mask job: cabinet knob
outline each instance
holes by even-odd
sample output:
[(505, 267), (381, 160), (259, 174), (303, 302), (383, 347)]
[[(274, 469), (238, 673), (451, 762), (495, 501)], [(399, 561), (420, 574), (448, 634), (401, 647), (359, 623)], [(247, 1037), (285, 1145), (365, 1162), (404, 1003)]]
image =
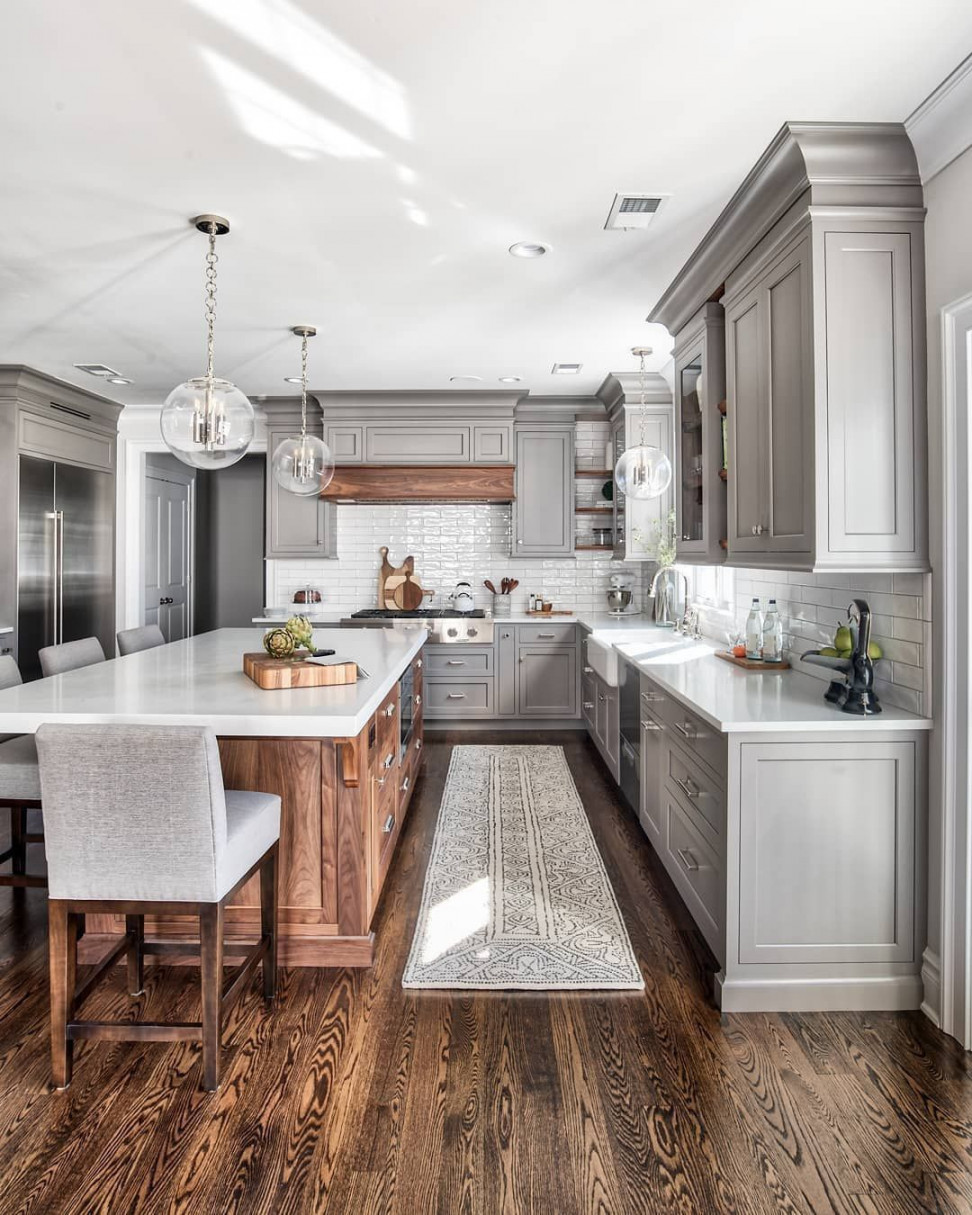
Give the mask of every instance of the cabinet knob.
[(414, 697), (416, 706), (420, 706), (422, 702), (422, 698), (420, 694), (419, 694)]
[(421, 751), (423, 744), (423, 740), (420, 738), (415, 741), (415, 747), (416, 751)]
[(765, 526), (761, 524), (757, 524), (752, 526), (752, 532), (753, 536), (759, 536), (763, 534), (765, 530)]
[(418, 659), (416, 665), (418, 669), (422, 669), (423, 665), (423, 661), (422, 659)]

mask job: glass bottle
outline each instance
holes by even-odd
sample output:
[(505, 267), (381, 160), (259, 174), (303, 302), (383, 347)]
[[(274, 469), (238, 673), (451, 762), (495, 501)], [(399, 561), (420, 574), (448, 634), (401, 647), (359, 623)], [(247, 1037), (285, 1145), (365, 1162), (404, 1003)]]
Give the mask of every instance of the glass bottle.
[(764, 619), (762, 629), (762, 657), (765, 662), (783, 662), (783, 640), (782, 623), (775, 599), (770, 599), (767, 612)]
[(759, 598), (753, 597), (752, 604), (746, 623), (746, 637), (745, 642), (747, 659), (760, 660), (762, 651), (762, 617)]

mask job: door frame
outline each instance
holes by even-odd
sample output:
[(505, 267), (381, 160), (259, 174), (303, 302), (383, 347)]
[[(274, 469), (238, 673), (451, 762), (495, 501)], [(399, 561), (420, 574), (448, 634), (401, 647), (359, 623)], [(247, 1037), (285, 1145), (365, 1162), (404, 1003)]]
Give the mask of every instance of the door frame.
[(940, 1025), (967, 1049), (972, 1049), (972, 772), (968, 752), (969, 729), (972, 724), (972, 581), (968, 567), (972, 556), (972, 425), (969, 417), (972, 375), (972, 340), (963, 344), (958, 337), (962, 329), (972, 329), (972, 297), (971, 293), (941, 310), (942, 340), (942, 537), (940, 640), (936, 638), (936, 658), (941, 689), (939, 722), (940, 742), (941, 874)]
[(140, 619), (145, 624), (145, 580), (144, 557), (146, 547), (144, 535), (145, 517), (144, 505), (147, 481), (151, 478), (188, 487), (188, 509), (186, 547), (187, 573), (186, 618), (186, 638), (194, 635), (195, 560), (196, 489), (194, 472), (181, 463), (178, 470), (157, 469), (149, 466), (146, 458), (143, 465), (142, 490), (142, 534), (143, 540), (140, 550), (141, 587), (140, 592)]

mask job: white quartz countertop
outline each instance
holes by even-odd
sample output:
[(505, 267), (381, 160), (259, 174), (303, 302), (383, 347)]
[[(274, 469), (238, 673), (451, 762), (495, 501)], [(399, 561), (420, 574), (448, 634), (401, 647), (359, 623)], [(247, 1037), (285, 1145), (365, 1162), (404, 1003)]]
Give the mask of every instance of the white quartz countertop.
[(338, 655), (358, 662), (370, 675), (354, 684), (306, 689), (262, 690), (242, 673), (242, 654), (260, 650), (263, 630), (245, 628), (220, 630), (59, 675), (0, 691), (0, 733), (32, 733), (43, 722), (179, 724), (210, 725), (217, 734), (262, 737), (349, 737), (359, 734), (426, 639), (426, 630), (314, 629), (317, 648), (333, 648)]
[(0, 634), (9, 634), (13, 632), (13, 626), (5, 625), (0, 625)]
[(886, 731), (897, 730), (931, 730), (933, 722), (884, 703), (880, 714), (865, 718), (846, 714), (823, 699), (826, 683), (793, 669), (767, 673), (746, 671), (715, 657), (716, 646), (708, 642), (675, 637), (671, 631), (648, 627), (640, 637), (615, 642), (618, 653), (718, 730), (725, 733)]

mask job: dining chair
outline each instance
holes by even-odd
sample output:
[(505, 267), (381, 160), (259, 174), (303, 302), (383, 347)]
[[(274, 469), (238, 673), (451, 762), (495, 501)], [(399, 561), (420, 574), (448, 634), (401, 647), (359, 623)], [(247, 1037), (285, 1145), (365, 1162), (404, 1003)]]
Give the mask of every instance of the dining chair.
[(37, 652), (43, 675), (48, 677), (107, 661), (99, 640), (95, 637), (88, 637), (78, 640), (42, 648)]
[[(224, 1012), (243, 990), (248, 977), (262, 964), (263, 995), (271, 1001), (276, 989), (278, 851), (281, 802), (275, 794), (224, 790), (216, 737), (209, 727), (181, 726), (43, 724), (36, 731), (49, 875), (49, 932), (52, 1068), (55, 1087), (64, 1088), (71, 1082), (73, 1045), (76, 1040), (145, 1041), (202, 1040), (203, 1086), (212, 1091), (219, 1085), (221, 1032)], [(192, 954), (200, 956), (201, 1021), (189, 1023), (77, 1020), (78, 1007), (123, 953), (127, 953), (129, 991), (136, 995), (142, 990), (145, 955)], [(225, 905), (251, 876), (260, 873), (261, 911), (259, 940), (249, 947), (234, 974), (223, 982)], [(80, 984), (77, 980), (77, 917), (89, 914), (125, 915), (126, 932)], [(146, 942), (144, 916), (197, 916), (200, 943)], [(234, 943), (228, 952), (239, 953), (244, 947)]]
[(166, 644), (164, 635), (157, 624), (148, 624), (117, 632), (117, 642), (119, 654), (123, 656), (153, 648)]
[[(9, 809), (10, 846), (0, 853), (0, 864), (11, 861), (11, 873), (0, 874), (0, 886), (19, 887), (42, 887), (48, 882), (44, 875), (27, 873), (27, 844), (44, 842), (43, 833), (28, 831), (28, 811), (42, 806), (37, 755), (34, 737), (29, 734), (0, 736), (0, 805)], [(20, 685), (22, 679), (16, 660), (11, 655), (0, 655), (0, 690)]]

